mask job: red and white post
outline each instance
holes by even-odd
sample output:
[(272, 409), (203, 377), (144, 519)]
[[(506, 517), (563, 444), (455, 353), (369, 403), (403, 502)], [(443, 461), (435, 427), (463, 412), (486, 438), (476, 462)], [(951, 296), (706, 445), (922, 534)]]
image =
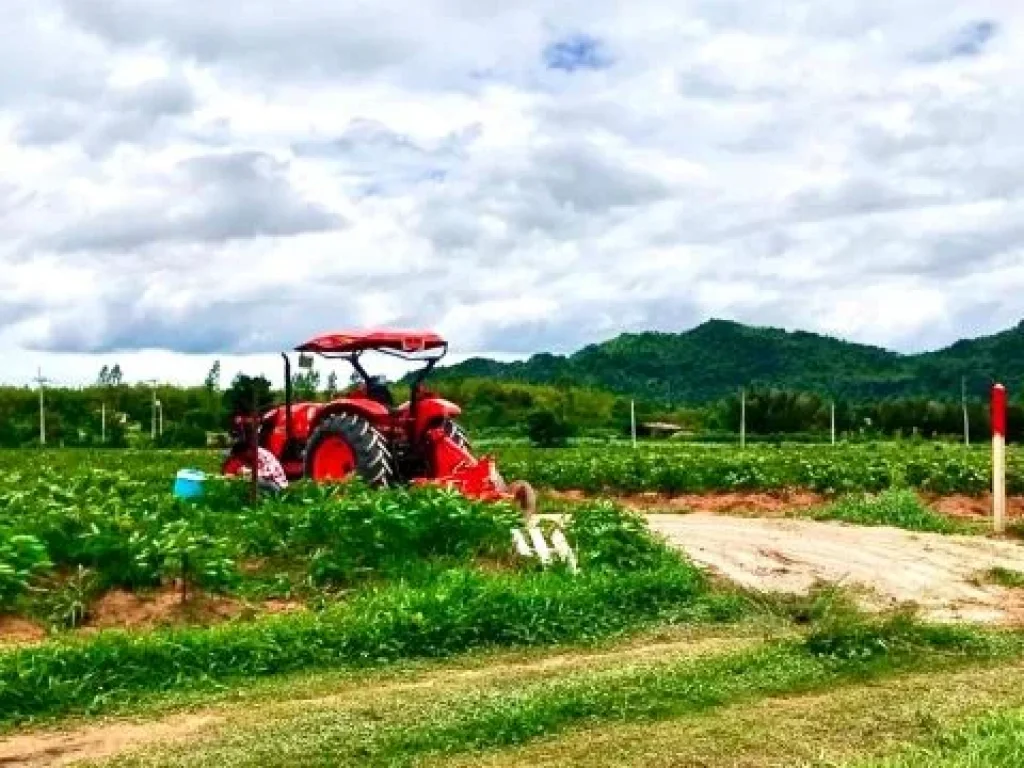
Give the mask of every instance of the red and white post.
[(992, 455), (992, 500), (994, 529), (996, 533), (1003, 533), (1005, 529), (1006, 501), (1005, 468), (1006, 463), (1005, 448), (1006, 424), (1006, 390), (1002, 384), (996, 384), (991, 388)]

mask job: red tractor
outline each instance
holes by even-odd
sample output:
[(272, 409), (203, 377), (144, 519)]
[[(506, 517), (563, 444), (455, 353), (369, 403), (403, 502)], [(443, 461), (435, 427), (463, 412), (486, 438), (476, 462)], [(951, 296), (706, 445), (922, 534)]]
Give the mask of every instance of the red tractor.
[[(477, 458), (471, 454), (469, 440), (456, 420), (462, 412), (459, 406), (425, 389), (424, 380), (447, 352), (448, 343), (432, 332), (361, 331), (321, 335), (297, 347), (302, 365), (311, 361), (309, 353), (348, 361), (361, 381), (354, 390), (328, 403), (292, 401), (291, 361), (284, 352), (285, 402), (257, 415), (236, 417), (235, 440), (222, 466), (223, 474), (238, 474), (252, 465), (254, 428), (258, 445), (276, 456), (290, 481), (304, 478), (317, 482), (336, 482), (357, 476), (374, 487), (430, 483), (454, 488), (468, 497), (491, 501), (511, 499), (530, 513), (535, 505), (534, 493), (527, 483), (506, 484), (490, 457)], [(369, 350), (424, 364), (412, 377), (409, 401), (397, 405), (382, 378), (369, 375), (359, 359)]]

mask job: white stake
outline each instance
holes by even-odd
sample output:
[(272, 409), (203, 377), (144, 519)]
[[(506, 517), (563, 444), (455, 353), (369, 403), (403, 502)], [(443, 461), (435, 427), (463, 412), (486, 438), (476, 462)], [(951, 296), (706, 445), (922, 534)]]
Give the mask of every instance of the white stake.
[(542, 563), (546, 565), (550, 563), (552, 559), (551, 551), (539, 527), (531, 526), (528, 531), (534, 550)]
[(533, 552), (521, 529), (513, 529), (512, 532), (513, 541), (517, 552), (520, 556), (527, 557), (531, 557)]
[(576, 557), (564, 534), (560, 529), (556, 529), (552, 535), (552, 544), (556, 552), (568, 565), (570, 572), (574, 573), (578, 573), (578, 565)]

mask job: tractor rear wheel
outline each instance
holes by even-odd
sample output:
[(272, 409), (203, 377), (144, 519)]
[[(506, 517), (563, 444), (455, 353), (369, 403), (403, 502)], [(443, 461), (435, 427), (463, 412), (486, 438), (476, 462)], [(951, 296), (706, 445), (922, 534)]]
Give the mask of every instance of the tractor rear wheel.
[(394, 483), (394, 471), (391, 453), (381, 433), (364, 418), (355, 414), (340, 414), (325, 419), (314, 431), (307, 444), (304, 460), (304, 476), (316, 482), (332, 482), (344, 480), (357, 475), (372, 487), (386, 487)]

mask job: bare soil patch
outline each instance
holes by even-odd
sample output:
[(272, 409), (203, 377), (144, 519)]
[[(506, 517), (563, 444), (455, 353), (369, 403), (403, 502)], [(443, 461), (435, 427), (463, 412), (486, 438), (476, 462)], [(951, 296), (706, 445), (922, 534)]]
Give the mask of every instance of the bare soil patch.
[(64, 766), (85, 759), (95, 760), (117, 754), (130, 747), (158, 742), (171, 743), (192, 737), (199, 731), (219, 723), (223, 718), (210, 714), (176, 716), (152, 723), (121, 723), (94, 726), (64, 733), (38, 733), (15, 736), (0, 743), (0, 767), (17, 766), (21, 768), (35, 768), (43, 766)]
[[(957, 519), (978, 520), (990, 518), (992, 514), (992, 505), (991, 494), (986, 494), (974, 497), (960, 494), (941, 496), (934, 494), (921, 494), (923, 500), (936, 511), (948, 517)], [(1024, 496), (1008, 496), (1007, 501), (1007, 517), (1012, 520), (1019, 520), (1024, 519)]]
[[(255, 603), (247, 603), (236, 598), (198, 593), (190, 593), (186, 602), (182, 604), (180, 589), (172, 585), (152, 593), (134, 593), (120, 589), (109, 590), (90, 606), (88, 618), (76, 632), (87, 634), (106, 629), (135, 629), (146, 630), (162, 627), (194, 625), (207, 626), (231, 620), (242, 620), (262, 615), (300, 611), (306, 609), (302, 602), (278, 599), (270, 599)], [(31, 644), (45, 641), (49, 635), (44, 627), (22, 617), (6, 616), (0, 618), (0, 647)]]
[(739, 518), (697, 512), (693, 514), (648, 514), (651, 527), (696, 562), (744, 587), (767, 592), (804, 593), (820, 582), (864, 589), (866, 607), (887, 608), (909, 603), (918, 605), (926, 617), (936, 620), (959, 620), (995, 624), (1024, 625), (1024, 592), (981, 582), (976, 574), (995, 567), (1024, 571), (1024, 544), (981, 537), (918, 533), (889, 527), (872, 527), (793, 519)]
[[(645, 512), (671, 511), (756, 517), (779, 518), (798, 516), (801, 512), (830, 503), (833, 499), (825, 495), (802, 489), (784, 489), (764, 492), (716, 491), (698, 494), (669, 494), (653, 492), (607, 496), (594, 496), (578, 490), (547, 492), (552, 499), (574, 502), (580, 502), (596, 498), (608, 498), (631, 508)], [(963, 494), (943, 495), (919, 492), (922, 501), (940, 514), (955, 520), (981, 522), (991, 519), (992, 509), (991, 493), (973, 496)], [(1024, 494), (1007, 497), (1007, 516), (1010, 521), (1024, 521)]]
[(0, 616), (0, 646), (28, 644), (38, 642), (46, 637), (46, 629), (33, 622), (19, 617), (7, 616)]
[[(793, 489), (768, 492), (712, 492), (697, 494), (668, 494), (652, 492), (612, 496), (612, 499), (626, 506), (644, 511), (661, 509), (718, 514), (738, 514), (767, 517), (783, 517), (793, 512), (820, 506), (828, 502), (828, 498), (820, 494), (800, 489)], [(580, 491), (550, 492), (552, 498), (570, 501), (583, 501), (590, 497)]]
[(183, 623), (209, 623), (237, 617), (246, 610), (245, 604), (233, 598), (194, 594), (183, 604), (179, 588), (170, 587), (151, 594), (138, 594), (119, 589), (109, 591), (96, 601), (90, 609), (90, 617), (83, 629), (128, 628), (150, 628), (156, 626)]

